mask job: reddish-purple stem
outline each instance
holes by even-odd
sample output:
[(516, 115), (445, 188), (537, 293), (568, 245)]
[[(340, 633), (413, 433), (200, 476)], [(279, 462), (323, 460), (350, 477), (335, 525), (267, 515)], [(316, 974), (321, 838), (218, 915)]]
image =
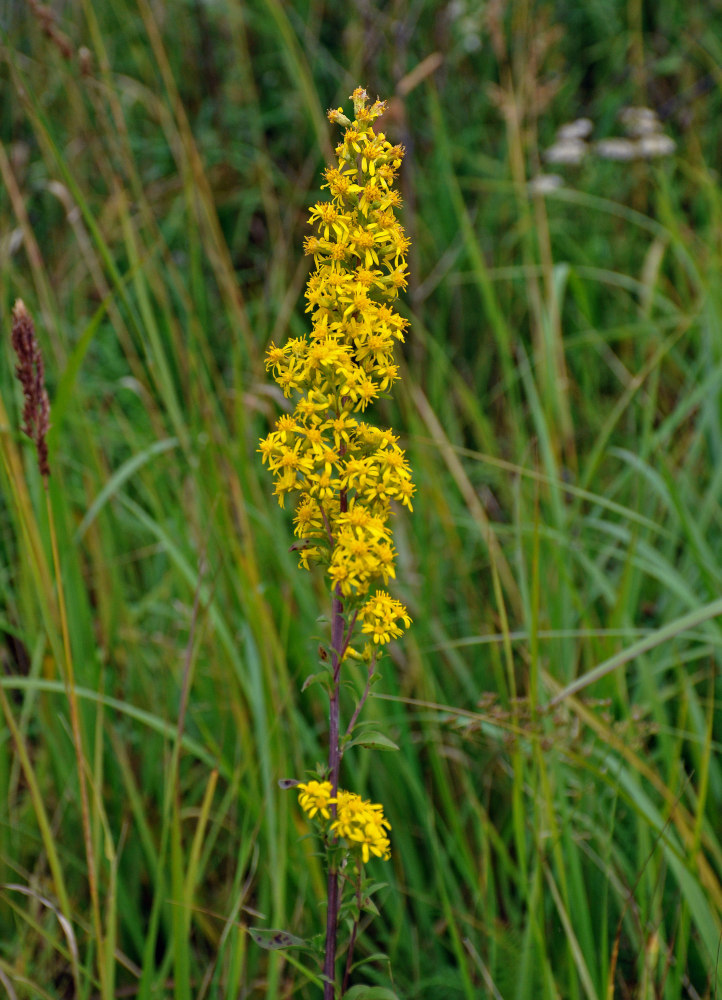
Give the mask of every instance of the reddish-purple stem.
[(361, 916), (361, 870), (359, 869), (357, 875), (356, 894), (357, 908), (349, 943), (342, 988), (342, 994), (346, 992), (353, 962), (353, 957), (358, 929)]
[[(339, 703), (341, 662), (349, 639), (344, 646), (345, 625), (343, 604), (340, 586), (336, 586), (332, 601), (332, 615), (331, 644), (333, 679), (330, 698), (329, 721), (329, 769), (333, 797), (337, 795), (341, 755), (340, 750)], [(324, 968), (324, 1000), (335, 1000), (335, 972), (339, 903), (339, 886), (335, 858), (329, 864), (327, 887), (327, 914)], [(347, 500), (346, 491), (342, 491), (340, 497), (340, 511), (345, 512), (347, 508)], [(332, 805), (333, 815), (337, 810)]]

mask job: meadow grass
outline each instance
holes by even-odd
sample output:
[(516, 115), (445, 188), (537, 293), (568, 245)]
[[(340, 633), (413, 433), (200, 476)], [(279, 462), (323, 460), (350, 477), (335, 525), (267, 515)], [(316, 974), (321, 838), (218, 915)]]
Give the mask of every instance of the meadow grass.
[[(255, 449), (284, 403), (263, 372), (265, 346), (304, 331), (305, 220), (333, 139), (323, 115), (362, 82), (374, 97), (396, 94), (386, 131), (406, 146), (403, 222), (414, 244), (403, 379), (381, 418), (402, 433), (418, 489), (414, 517), (396, 517), (397, 589), (415, 623), (387, 661), (364, 715), (401, 747), (395, 754), (348, 750), (344, 781), (383, 805), (394, 829), (380, 915), (357, 945), (362, 977), (405, 998), (713, 998), (722, 985), (722, 771), (720, 767), (722, 360), (718, 176), (720, 20), (703, 5), (587, 4), (435, 4), (333, 10), (318, 1), (175, 4), (74, 2), (52, 23), (28, 5), (5, 8), (2, 45), (3, 112), (0, 121), (0, 283), (5, 348), (0, 365), (0, 712), (0, 982), (10, 998), (319, 997), (318, 971), (304, 951), (260, 948), (250, 929), (279, 928), (304, 938), (323, 925), (324, 871), (294, 799), (277, 785), (325, 757), (325, 706), (302, 682), (316, 670), (323, 586), (296, 567), (286, 513), (278, 509)], [(615, 133), (624, 104), (664, 105), (678, 154), (655, 163), (616, 164), (591, 155), (546, 198), (527, 189), (558, 126), (584, 112), (601, 138)], [(20, 426), (21, 399), (9, 343), (10, 309), (19, 296), (33, 315), (45, 356), (52, 420), (48, 496)], [(365, 680), (349, 671), (346, 712)]]

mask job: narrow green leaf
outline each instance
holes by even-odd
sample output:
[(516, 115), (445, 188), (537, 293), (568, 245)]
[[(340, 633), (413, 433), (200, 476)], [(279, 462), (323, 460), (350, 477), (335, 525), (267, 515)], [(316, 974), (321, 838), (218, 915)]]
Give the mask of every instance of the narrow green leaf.
[(171, 450), (179, 445), (179, 440), (175, 437), (155, 442), (143, 451), (134, 455), (120, 466), (108, 481), (88, 509), (76, 531), (75, 538), (76, 542), (80, 541), (102, 508), (119, 490), (122, 485), (143, 465), (156, 455), (166, 451)]
[(550, 707), (559, 703), (571, 695), (576, 694), (612, 671), (684, 632), (695, 628), (699, 625), (722, 614), (722, 599), (718, 599), (693, 611), (658, 629), (650, 635), (645, 637), (586, 673), (560, 691), (550, 702)]

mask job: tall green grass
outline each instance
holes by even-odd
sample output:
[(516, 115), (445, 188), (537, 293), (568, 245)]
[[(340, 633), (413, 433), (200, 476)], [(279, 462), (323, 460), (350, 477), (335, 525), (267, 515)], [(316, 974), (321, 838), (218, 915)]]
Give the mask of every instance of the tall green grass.
[[(365, 981), (393, 987), (401, 998), (711, 998), (722, 986), (722, 773), (720, 764), (722, 357), (718, 180), (720, 19), (703, 5), (629, 4), (468, 6), (429, 3), (349, 10), (315, 1), (156, 5), (138, 3), (69, 2), (49, 31), (25, 4), (4, 10), (0, 134), (0, 295), (5, 335), (0, 368), (0, 713), (0, 981), (9, 997), (318, 997), (318, 978), (303, 952), (260, 949), (248, 928), (281, 928), (305, 938), (322, 926), (322, 868), (294, 802), (277, 784), (322, 757), (323, 705), (301, 683), (315, 668), (322, 608), (314, 578), (297, 570), (285, 514), (273, 505), (256, 442), (282, 404), (262, 370), (265, 345), (302, 331), (306, 208), (333, 138), (322, 116), (360, 83), (394, 102), (387, 133), (407, 146), (405, 223), (416, 248), (404, 379), (390, 423), (402, 429), (419, 490), (414, 517), (398, 516), (398, 588), (415, 624), (388, 661), (367, 712), (402, 748), (395, 755), (349, 750), (344, 781), (383, 804), (394, 830), (382, 915), (359, 943)], [(643, 101), (666, 107), (679, 154), (657, 164), (618, 165), (591, 157), (545, 200), (525, 188), (559, 123), (589, 113), (598, 136), (613, 134), (619, 107)], [(10, 306), (21, 296), (34, 316), (44, 350), (52, 408), (49, 503), (20, 427), (20, 399), (8, 340)], [(83, 765), (80, 775), (68, 705), (79, 706)], [(437, 50), (442, 62), (416, 84), (406, 75)], [(90, 840), (83, 841), (80, 783), (87, 786)], [(58, 536), (59, 573), (52, 557), (51, 522)]]

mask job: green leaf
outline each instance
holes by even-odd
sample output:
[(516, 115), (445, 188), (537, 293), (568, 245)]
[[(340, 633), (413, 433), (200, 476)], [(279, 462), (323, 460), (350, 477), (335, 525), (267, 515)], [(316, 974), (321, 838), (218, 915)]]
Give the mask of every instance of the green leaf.
[(256, 928), (250, 927), (248, 932), (256, 944), (267, 950), (280, 950), (290, 948), (295, 948), (312, 949), (310, 943), (283, 930), (267, 929)]
[(372, 987), (361, 985), (356, 985), (343, 994), (343, 1000), (398, 1000), (397, 995), (392, 991), (386, 988), (380, 987)]
[(373, 882), (370, 880), (365, 880), (363, 884), (362, 890), (365, 895), (370, 896), (382, 889), (387, 888), (389, 884), (388, 882), (378, 882), (380, 881)]
[(301, 687), (301, 692), (305, 692), (308, 688), (314, 684), (321, 683), (328, 688), (328, 674), (326, 670), (307, 676)]
[(383, 734), (376, 732), (370, 732), (359, 736), (351, 740), (347, 743), (345, 748), (347, 749), (353, 746), (360, 746), (371, 749), (375, 749), (388, 751), (395, 750), (399, 750), (399, 747), (391, 740)]

